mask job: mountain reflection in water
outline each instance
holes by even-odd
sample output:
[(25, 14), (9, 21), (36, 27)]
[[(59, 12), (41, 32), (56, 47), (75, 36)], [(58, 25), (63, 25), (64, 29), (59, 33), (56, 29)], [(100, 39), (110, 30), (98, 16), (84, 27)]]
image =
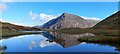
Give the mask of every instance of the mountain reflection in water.
[(95, 35), (91, 33), (77, 34), (66, 34), (53, 32), (44, 32), (41, 34), (49, 39), (49, 41), (54, 41), (59, 44), (65, 48), (66, 48), (80, 44), (81, 42), (78, 41), (78, 38), (82, 37), (91, 36), (95, 36)]
[[(67, 34), (54, 32), (42, 32), (42, 35), (48, 38), (50, 42), (51, 41), (54, 41), (59, 44), (63, 47), (66, 48), (78, 45), (79, 44), (86, 44), (84, 43), (88, 44), (86, 42), (82, 42), (78, 41), (78, 38), (86, 37), (91, 36), (97, 36), (94, 34), (90, 33), (76, 34)], [(100, 42), (102, 43), (92, 42), (88, 42), (90, 43), (104, 45), (108, 45), (116, 47), (116, 49), (114, 50), (120, 51), (120, 44), (118, 43), (104, 43)]]
[[(52, 32), (42, 32), (41, 34), (25, 35), (18, 36), (5, 39), (1, 40), (0, 39), (0, 43), (3, 43), (1, 44), (0, 45), (2, 46), (6, 46), (4, 47), (0, 47), (1, 48), (0, 50), (7, 52), (118, 52), (120, 48), (120, 44), (118, 43), (119, 44), (109, 43), (90, 43), (78, 41), (78, 38), (88, 37), (88, 36), (92, 37), (97, 35), (91, 33), (75, 34), (67, 34)], [(18, 48), (19, 46), (19, 50)]]

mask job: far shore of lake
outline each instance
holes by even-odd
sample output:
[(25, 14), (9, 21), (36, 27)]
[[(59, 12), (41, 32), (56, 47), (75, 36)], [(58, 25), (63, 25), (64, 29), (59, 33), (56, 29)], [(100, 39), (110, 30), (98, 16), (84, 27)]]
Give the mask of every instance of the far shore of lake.
[(16, 36), (23, 35), (36, 34), (40, 34), (42, 32), (40, 31), (27, 31), (29, 32), (25, 31), (2, 31), (2, 33), (0, 35), (1, 36), (0, 39), (5, 38), (12, 37)]

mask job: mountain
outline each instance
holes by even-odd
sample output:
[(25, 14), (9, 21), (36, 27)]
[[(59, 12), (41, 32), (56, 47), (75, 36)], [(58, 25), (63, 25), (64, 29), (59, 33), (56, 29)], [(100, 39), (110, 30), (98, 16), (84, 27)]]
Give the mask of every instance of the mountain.
[(41, 30), (39, 28), (29, 27), (17, 25), (11, 24), (12, 23), (2, 22), (0, 20), (0, 29), (4, 30), (2, 29), (11, 30), (16, 30), (14, 31), (19, 30), (19, 31), (22, 30), (28, 31), (37, 30)]
[(119, 11), (114, 14), (108, 17), (97, 24), (92, 28), (96, 28), (99, 29), (97, 28), (102, 29), (118, 29), (120, 26), (120, 11)]
[(54, 29), (67, 28), (77, 28), (75, 27), (80, 28), (87, 28), (91, 26), (93, 24), (90, 23), (86, 20), (81, 17), (79, 17), (79, 16), (67, 13), (63, 13), (62, 15), (56, 18), (51, 20), (43, 25), (42, 28), (50, 29)]
[(91, 24), (90, 27), (92, 27), (96, 25), (96, 24), (100, 22), (100, 20), (88, 19), (84, 19)]

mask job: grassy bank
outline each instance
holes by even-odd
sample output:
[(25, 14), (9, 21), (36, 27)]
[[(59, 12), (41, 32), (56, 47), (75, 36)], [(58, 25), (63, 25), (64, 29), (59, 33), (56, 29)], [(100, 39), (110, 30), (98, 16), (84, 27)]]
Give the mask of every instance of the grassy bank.
[(6, 37), (11, 37), (21, 35), (34, 34), (40, 34), (40, 32), (26, 32), (14, 31), (9, 30), (5, 29), (2, 29), (0, 36), (3, 38)]
[(120, 51), (120, 37), (110, 36), (94, 36), (92, 37), (87, 37), (79, 38), (78, 41), (83, 42), (91, 43), (104, 45), (108, 45), (116, 47), (116, 49), (114, 49)]
[(87, 37), (79, 38), (78, 41), (82, 42), (80, 41), (89, 42), (94, 42), (101, 43), (99, 42), (106, 43), (120, 43), (119, 39), (120, 41), (120, 37), (108, 36), (94, 36), (92, 37)]
[(62, 33), (71, 34), (75, 34), (88, 33), (93, 33), (99, 35), (112, 36), (120, 36), (120, 34), (117, 32), (120, 32), (120, 30), (111, 30), (99, 29), (86, 29), (74, 28), (68, 28), (64, 29), (59, 29), (53, 30), (49, 30), (47, 31), (52, 31)]

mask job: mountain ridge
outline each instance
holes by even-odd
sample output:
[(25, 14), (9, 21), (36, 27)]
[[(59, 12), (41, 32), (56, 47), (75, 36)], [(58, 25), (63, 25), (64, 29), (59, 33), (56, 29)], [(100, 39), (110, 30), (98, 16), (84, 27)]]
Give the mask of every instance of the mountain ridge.
[(76, 15), (67, 13), (63, 13), (63, 14), (54, 19), (51, 20), (46, 23), (41, 27), (43, 28), (50, 29), (54, 29), (67, 28), (72, 28), (73, 26), (73, 28), (77, 27), (82, 28), (86, 28), (91, 27), (91, 24), (93, 27), (93, 24), (89, 23), (88, 21), (81, 17)]
[(13, 24), (8, 22), (4, 22), (0, 21), (0, 29), (4, 30), (3, 29), (18, 31), (22, 31), (22, 30), (26, 31), (39, 30), (40, 30), (40, 28), (30, 27), (18, 25)]

